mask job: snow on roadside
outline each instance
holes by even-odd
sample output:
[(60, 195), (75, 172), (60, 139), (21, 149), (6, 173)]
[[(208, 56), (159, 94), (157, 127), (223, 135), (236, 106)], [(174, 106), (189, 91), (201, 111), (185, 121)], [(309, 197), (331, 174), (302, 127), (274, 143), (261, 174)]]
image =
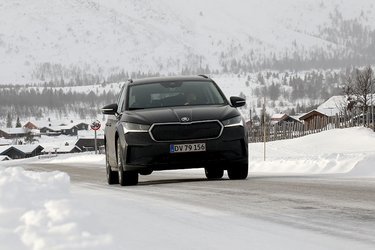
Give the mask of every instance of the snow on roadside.
[(90, 214), (87, 210), (80, 209), (75, 206), (75, 202), (70, 195), (70, 179), (67, 174), (60, 172), (39, 172), (25, 171), (24, 169), (16, 167), (9, 168), (0, 168), (0, 233), (1, 249), (102, 249), (110, 245), (112, 240), (110, 235), (92, 231), (92, 227), (86, 226), (91, 219)]
[(56, 157), (47, 159), (43, 159), (43, 160), (38, 162), (57, 164), (61, 164), (65, 163), (70, 164), (78, 164), (88, 166), (97, 166), (104, 167), (105, 165), (105, 155), (103, 154), (98, 154), (96, 155), (92, 152), (88, 152), (86, 153), (75, 153), (71, 154), (59, 155)]
[(266, 161), (263, 160), (263, 143), (259, 143), (249, 144), (250, 152), (250, 171), (255, 173), (278, 174), (344, 174), (347, 176), (375, 177), (375, 168), (372, 166), (375, 159), (375, 133), (367, 128), (358, 127), (354, 128), (340, 129), (331, 130), (291, 140), (283, 140), (266, 143)]

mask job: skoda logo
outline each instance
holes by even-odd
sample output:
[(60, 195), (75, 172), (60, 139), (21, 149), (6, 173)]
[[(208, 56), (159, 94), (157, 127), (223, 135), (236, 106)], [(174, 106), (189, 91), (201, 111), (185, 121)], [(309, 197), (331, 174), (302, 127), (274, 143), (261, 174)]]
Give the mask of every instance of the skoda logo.
[(181, 120), (181, 122), (188, 122), (190, 120), (189, 117), (182, 117)]

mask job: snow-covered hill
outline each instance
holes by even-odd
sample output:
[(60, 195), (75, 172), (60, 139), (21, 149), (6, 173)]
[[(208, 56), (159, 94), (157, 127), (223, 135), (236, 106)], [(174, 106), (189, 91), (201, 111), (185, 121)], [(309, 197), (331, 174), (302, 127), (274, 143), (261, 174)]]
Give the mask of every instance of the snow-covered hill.
[[(304, 0), (270, 0), (266, 1), (248, 0), (207, 0), (203, 1), (163, 0), (154, 1), (148, 0), (58, 0), (54, 1), (38, 0), (31, 1), (23, 0), (4, 1), (0, 0), (0, 83), (21, 83), (36, 79), (41, 80), (60, 76), (69, 78), (69, 72), (85, 71), (94, 74), (106, 75), (119, 70), (170, 73), (178, 73), (187, 68), (191, 70), (202, 69), (235, 71), (271, 65), (286, 59), (306, 60), (323, 56), (323, 60), (342, 56), (352, 58), (363, 55), (363, 60), (358, 60), (353, 63), (367, 63), (364, 52), (356, 49), (355, 45), (360, 43), (362, 47), (370, 46), (375, 25), (374, 4), (372, 0), (338, 0), (326, 1)], [(48, 71), (42, 69), (45, 62), (57, 66)]]

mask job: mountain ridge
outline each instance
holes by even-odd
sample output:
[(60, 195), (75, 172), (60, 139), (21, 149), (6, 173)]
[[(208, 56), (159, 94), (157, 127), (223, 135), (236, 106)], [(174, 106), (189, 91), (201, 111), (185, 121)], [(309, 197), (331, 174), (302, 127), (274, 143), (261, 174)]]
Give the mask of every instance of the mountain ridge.
[[(237, 0), (229, 2), (222, 0), (193, 1), (167, 0), (152, 1), (146, 0), (110, 0), (106, 1), (90, 0), (49, 1), (43, 0), (28, 1), (24, 0), (7, 1), (0, 0), (0, 33), (0, 84), (16, 83), (39, 81), (63, 78), (68, 79), (73, 77), (68, 74), (60, 72), (60, 76), (49, 76), (40, 72), (40, 65), (46, 63), (102, 76), (106, 76), (124, 69), (129, 72), (157, 72), (163, 74), (179, 73), (185, 70), (189, 72), (206, 71), (234, 72), (232, 73), (270, 69), (296, 68), (335, 67), (351, 64), (367, 64), (375, 59), (375, 52), (371, 52), (375, 39), (375, 30), (374, 5), (371, 0), (353, 1), (334, 0), (329, 2), (308, 0), (295, 1), (289, 0), (280, 1), (272, 0), (266, 2)], [(360, 33), (360, 40), (356, 39), (356, 32)]]

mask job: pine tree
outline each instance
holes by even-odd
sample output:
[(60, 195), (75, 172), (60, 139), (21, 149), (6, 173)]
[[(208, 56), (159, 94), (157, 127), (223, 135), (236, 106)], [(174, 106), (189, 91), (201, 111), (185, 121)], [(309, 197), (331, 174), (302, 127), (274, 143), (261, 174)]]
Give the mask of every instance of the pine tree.
[(7, 128), (11, 128), (12, 126), (12, 118), (10, 113), (8, 111), (6, 122), (6, 126)]
[(18, 128), (23, 126), (21, 125), (19, 117), (17, 117), (16, 126)]

